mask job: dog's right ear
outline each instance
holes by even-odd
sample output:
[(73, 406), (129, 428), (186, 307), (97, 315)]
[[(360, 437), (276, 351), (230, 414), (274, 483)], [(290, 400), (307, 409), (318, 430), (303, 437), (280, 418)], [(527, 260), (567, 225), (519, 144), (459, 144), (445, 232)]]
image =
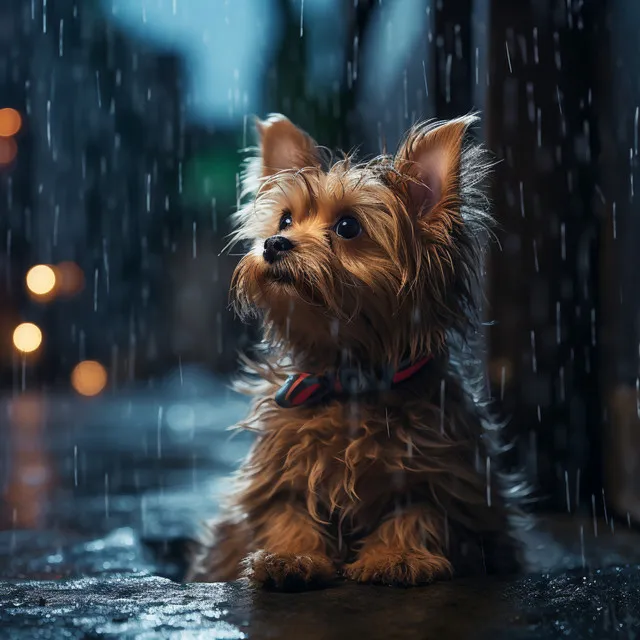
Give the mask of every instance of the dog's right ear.
[(259, 139), (259, 155), (249, 163), (245, 176), (245, 191), (257, 192), (264, 180), (282, 171), (297, 170), (306, 167), (316, 167), (321, 165), (316, 142), (307, 134), (296, 126), (284, 116), (279, 114), (272, 114), (265, 120), (256, 119), (255, 126)]
[(396, 156), (395, 163), (397, 169), (411, 178), (408, 185), (409, 209), (419, 219), (428, 220), (431, 214), (457, 211), (456, 202), (458, 198), (460, 164), (464, 137), (468, 128), (479, 120), (476, 115), (472, 114), (440, 123), (426, 122), (415, 126), (407, 135)]

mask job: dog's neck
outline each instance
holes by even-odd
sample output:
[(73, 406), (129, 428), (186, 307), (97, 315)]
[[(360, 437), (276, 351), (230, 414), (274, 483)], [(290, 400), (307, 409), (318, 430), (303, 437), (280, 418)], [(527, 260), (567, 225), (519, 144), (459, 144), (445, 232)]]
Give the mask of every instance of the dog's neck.
[(276, 403), (283, 408), (291, 408), (314, 405), (335, 397), (347, 398), (389, 390), (417, 375), (432, 359), (432, 355), (425, 355), (416, 359), (405, 359), (395, 367), (388, 366), (374, 370), (364, 370), (358, 367), (343, 367), (331, 372), (322, 374), (307, 372), (301, 372), (290, 375), (285, 383), (278, 391), (275, 396)]
[(399, 367), (401, 362), (405, 361), (409, 358), (409, 354), (401, 354), (396, 357), (372, 357), (374, 354), (363, 354), (344, 348), (328, 347), (313, 353), (295, 351), (291, 349), (287, 351), (291, 365), (291, 369), (296, 372), (310, 372), (314, 374), (334, 374), (343, 370), (359, 370), (367, 372), (373, 372), (390, 369), (395, 369)]

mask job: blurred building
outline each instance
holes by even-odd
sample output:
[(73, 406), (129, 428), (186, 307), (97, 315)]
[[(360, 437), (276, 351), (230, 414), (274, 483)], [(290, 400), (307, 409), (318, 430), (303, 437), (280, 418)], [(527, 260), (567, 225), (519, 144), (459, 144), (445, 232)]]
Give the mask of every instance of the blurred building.
[[(69, 371), (80, 359), (98, 359), (110, 369), (112, 381), (130, 378), (175, 364), (183, 351), (215, 366), (221, 350), (219, 337), (193, 345), (179, 334), (188, 324), (174, 330), (174, 295), (183, 291), (186, 262), (210, 255), (202, 267), (208, 269), (209, 301), (225, 309), (228, 271), (210, 259), (220, 251), (219, 231), (207, 241), (207, 231), (217, 227), (215, 204), (203, 212), (202, 201), (189, 202), (182, 196), (190, 172), (190, 155), (204, 148), (211, 133), (187, 128), (183, 117), (181, 65), (175, 56), (153, 52), (144, 44), (133, 42), (105, 20), (97, 3), (66, 1), (36, 4), (26, 0), (10, 0), (1, 6), (4, 51), (0, 95), (24, 116), (17, 160), (2, 169), (2, 187), (8, 215), (3, 217), (3, 285), (11, 302), (2, 311), (4, 325), (11, 326), (19, 318), (37, 323), (43, 330), (44, 342), (30, 369), (44, 381), (68, 380)], [(41, 263), (56, 265), (67, 260), (79, 266), (83, 275), (83, 290), (42, 303), (27, 298), (23, 278), (29, 266)], [(205, 291), (182, 302), (190, 305), (191, 315), (217, 318), (220, 331), (222, 309), (212, 310)], [(1, 359), (6, 382), (8, 357)]]

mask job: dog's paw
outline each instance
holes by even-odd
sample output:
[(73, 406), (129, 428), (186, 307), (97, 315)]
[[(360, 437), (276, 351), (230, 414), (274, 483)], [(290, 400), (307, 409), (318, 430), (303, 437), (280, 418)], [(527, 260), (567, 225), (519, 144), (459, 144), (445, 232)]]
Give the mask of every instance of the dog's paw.
[(346, 578), (363, 583), (374, 583), (406, 587), (427, 584), (439, 579), (451, 577), (451, 565), (445, 557), (430, 554), (425, 551), (402, 551), (380, 550), (362, 552), (356, 561), (346, 566), (343, 572)]
[(247, 578), (256, 585), (287, 591), (297, 591), (322, 586), (331, 581), (335, 576), (335, 570), (331, 561), (326, 557), (320, 554), (301, 554), (273, 553), (262, 550), (252, 554), (245, 559), (243, 576)]

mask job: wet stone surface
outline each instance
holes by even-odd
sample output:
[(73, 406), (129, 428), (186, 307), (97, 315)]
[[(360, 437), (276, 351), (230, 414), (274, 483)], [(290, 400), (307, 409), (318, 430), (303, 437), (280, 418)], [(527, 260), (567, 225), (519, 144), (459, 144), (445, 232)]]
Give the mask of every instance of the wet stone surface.
[(170, 382), (151, 391), (124, 394), (88, 403), (67, 398), (24, 395), (0, 400), (0, 478), (3, 490), (0, 508), (0, 638), (339, 638), (640, 638), (640, 536), (623, 521), (598, 522), (573, 514), (546, 520), (527, 539), (532, 573), (508, 580), (482, 578), (455, 581), (409, 590), (338, 583), (330, 588), (298, 595), (256, 591), (242, 582), (227, 584), (180, 584), (185, 549), (200, 520), (213, 514), (225, 477), (244, 454), (250, 441), (245, 435), (233, 438), (224, 430), (244, 413), (245, 403), (197, 372), (184, 372), (179, 386)]

